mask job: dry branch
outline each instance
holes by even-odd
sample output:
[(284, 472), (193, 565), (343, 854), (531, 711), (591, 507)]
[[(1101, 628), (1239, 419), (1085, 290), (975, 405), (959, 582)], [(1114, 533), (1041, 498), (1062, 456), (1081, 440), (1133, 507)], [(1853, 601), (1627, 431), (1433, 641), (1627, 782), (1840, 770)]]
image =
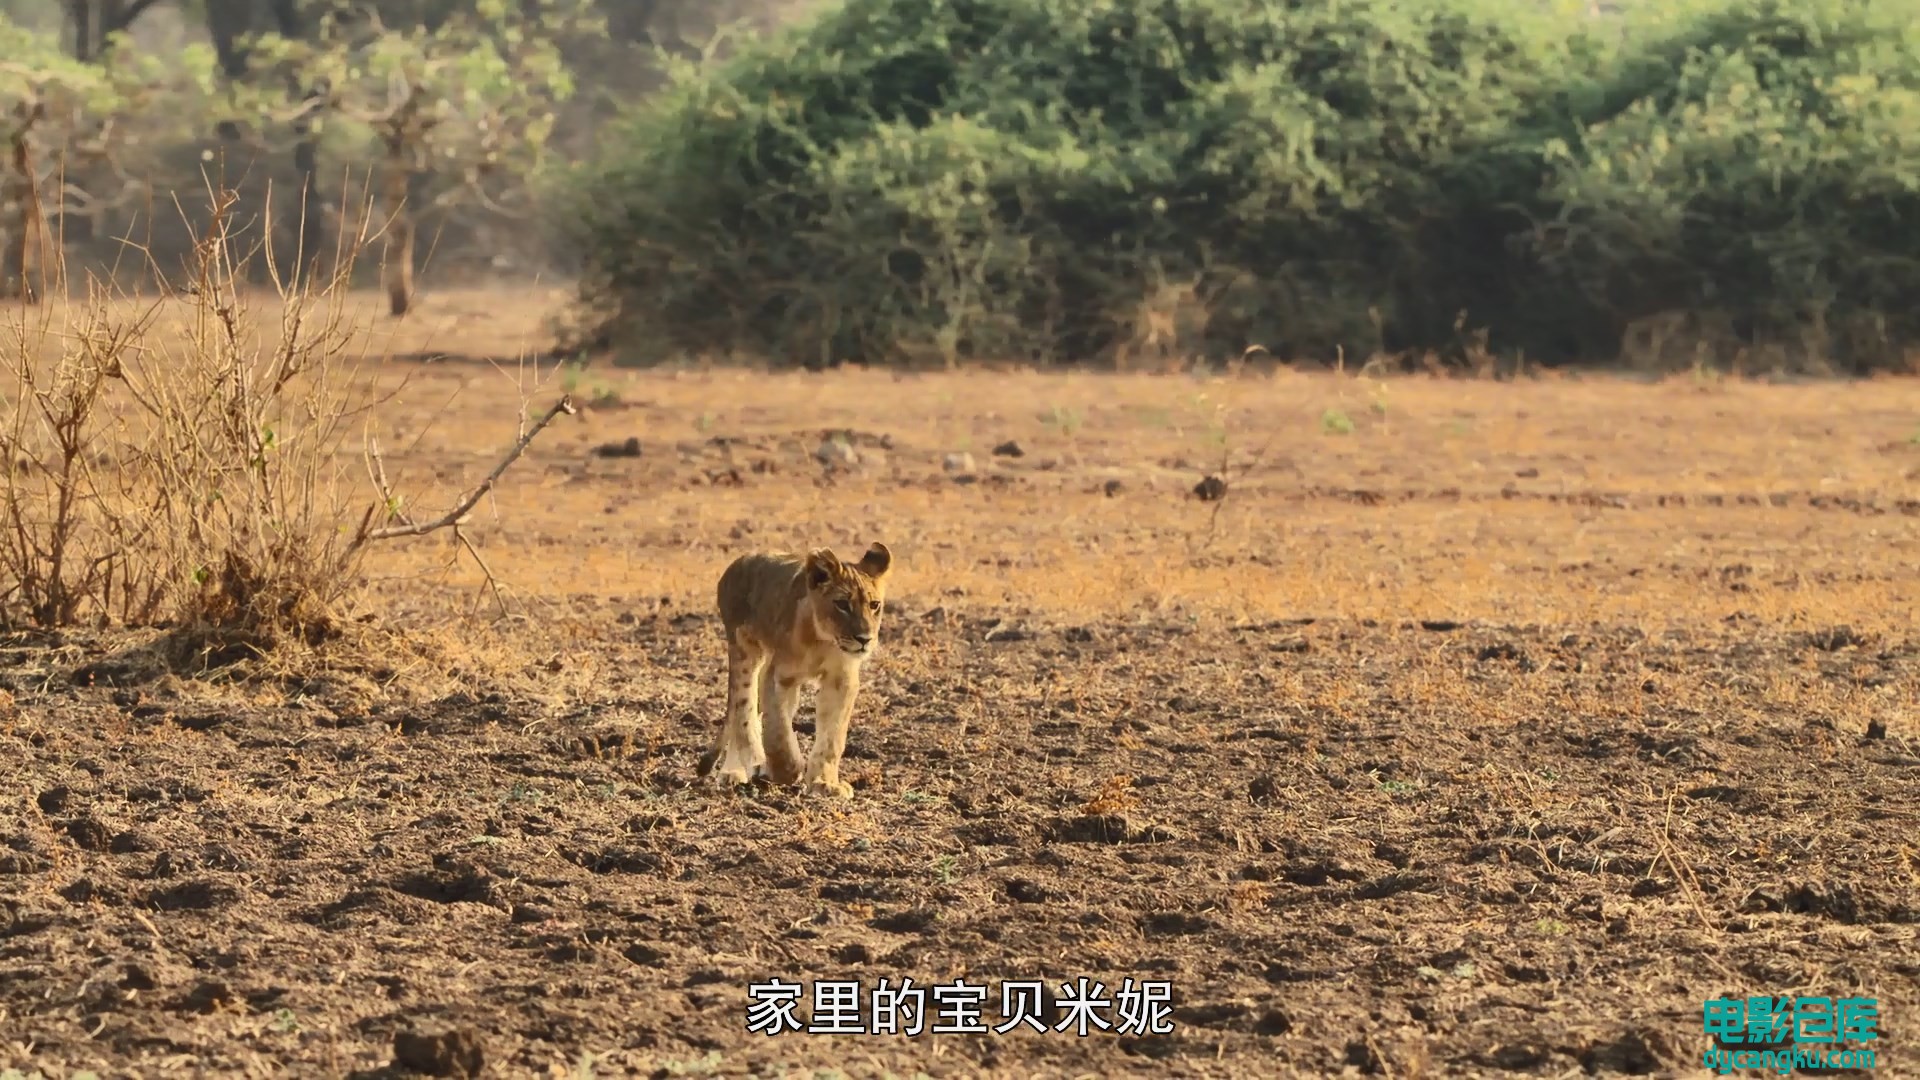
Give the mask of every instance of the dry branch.
[[(407, 521), (397, 525), (361, 531), (352, 546), (355, 550), (366, 542), (422, 535), (460, 524), (471, 510), (494, 486), (505, 472), (524, 452), (533, 439), (560, 414), (577, 415), (577, 408), (569, 396), (563, 396), (536, 422), (525, 431), (502, 459), (479, 485), (466, 494), (455, 507), (440, 517), (424, 523)], [(381, 494), (390, 508), (395, 505), (391, 493), (383, 490)], [(378, 451), (376, 446), (370, 451), (377, 458)]]

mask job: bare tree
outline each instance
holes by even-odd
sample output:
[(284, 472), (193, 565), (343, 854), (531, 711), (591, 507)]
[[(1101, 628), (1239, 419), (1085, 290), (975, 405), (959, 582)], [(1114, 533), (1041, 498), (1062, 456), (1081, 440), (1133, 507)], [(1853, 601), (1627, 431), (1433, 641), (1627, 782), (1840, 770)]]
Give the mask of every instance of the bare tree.
[(560, 54), (561, 39), (591, 32), (600, 25), (591, 0), (475, 0), (469, 5), (435, 5), (411, 25), (389, 25), (373, 7), (327, 11), (300, 34), (268, 33), (243, 42), (250, 75), (305, 89), (281, 111), (296, 129), (328, 124), (343, 147), (377, 170), (383, 219), (383, 270), (392, 315), (405, 315), (414, 297), (415, 237), (420, 211), (464, 203), (511, 216), (528, 212), (529, 176), (541, 168), (558, 105), (573, 93), (573, 80)]
[[(49, 274), (58, 275), (58, 252), (48, 227), (48, 216), (94, 215), (133, 196), (141, 188), (131, 158), (192, 128), (206, 89), (191, 54), (185, 64), (116, 51), (125, 31), (108, 34), (103, 47), (113, 62), (91, 63), (75, 58), (53, 31), (31, 30), (0, 16), (0, 166), (0, 226), (7, 233), (0, 249), (0, 292), (34, 301), (45, 291)], [(68, 179), (84, 169), (91, 174), (89, 188)], [(129, 8), (115, 8), (121, 18)]]

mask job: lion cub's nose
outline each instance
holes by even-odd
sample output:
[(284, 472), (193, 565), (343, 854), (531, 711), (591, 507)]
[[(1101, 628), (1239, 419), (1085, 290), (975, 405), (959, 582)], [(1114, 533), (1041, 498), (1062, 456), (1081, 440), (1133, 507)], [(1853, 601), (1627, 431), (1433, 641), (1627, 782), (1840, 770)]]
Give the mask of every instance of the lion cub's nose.
[(868, 646), (871, 640), (871, 635), (865, 635), (857, 634), (852, 636), (852, 640), (862, 647)]

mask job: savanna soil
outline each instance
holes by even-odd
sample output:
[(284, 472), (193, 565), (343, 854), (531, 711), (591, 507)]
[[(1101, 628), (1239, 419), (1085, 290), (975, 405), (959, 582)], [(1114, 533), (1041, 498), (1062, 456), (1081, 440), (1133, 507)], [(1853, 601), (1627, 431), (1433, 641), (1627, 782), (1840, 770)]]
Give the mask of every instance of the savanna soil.
[[(565, 386), (587, 408), (545, 432), (469, 526), (512, 615), (446, 536), (381, 549), (363, 606), (372, 619), (323, 659), (275, 659), (183, 679), (126, 634), (11, 638), (2, 671), (12, 698), (0, 736), (0, 1067), (109, 1076), (403, 1076), (397, 1062), (507, 1076), (741, 1075), (1138, 1076), (1679, 1074), (1699, 1068), (1702, 998), (1772, 994), (1879, 997), (1881, 1076), (1911, 1069), (1920, 968), (1915, 630), (1920, 386), (1571, 379), (1381, 381), (1287, 371), (1238, 377), (670, 373), (591, 368), (539, 387), (536, 408)], [(829, 544), (849, 558), (878, 538), (896, 555), (880, 655), (870, 663), (844, 768), (853, 801), (696, 787), (693, 769), (718, 724), (724, 660), (710, 590), (726, 560), (751, 548)], [(765, 1036), (746, 1032), (747, 984), (774, 978), (981, 984), (1023, 979), (1072, 980), (1171, 982), (1172, 1035)], [(428, 503), (479, 480), (513, 436), (524, 372), (458, 357), (385, 363), (407, 386), (382, 415), (389, 470)], [(434, 302), (468, 353), (512, 353), (533, 328), (532, 304), (473, 294)], [(826, 432), (840, 431), (856, 458), (815, 456)], [(1225, 480), (1224, 499), (1192, 494), (1208, 473)]]

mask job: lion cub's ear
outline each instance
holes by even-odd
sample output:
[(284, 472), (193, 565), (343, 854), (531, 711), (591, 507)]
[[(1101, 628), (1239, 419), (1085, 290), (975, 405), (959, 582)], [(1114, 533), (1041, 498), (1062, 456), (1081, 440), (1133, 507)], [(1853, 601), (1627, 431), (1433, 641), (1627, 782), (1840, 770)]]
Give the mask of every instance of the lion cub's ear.
[(876, 541), (869, 548), (858, 563), (856, 567), (870, 578), (877, 581), (886, 575), (890, 568), (892, 560), (889, 549), (882, 543)]
[(824, 587), (841, 574), (841, 562), (830, 549), (821, 548), (809, 551), (804, 564), (806, 581), (809, 588), (817, 590)]

